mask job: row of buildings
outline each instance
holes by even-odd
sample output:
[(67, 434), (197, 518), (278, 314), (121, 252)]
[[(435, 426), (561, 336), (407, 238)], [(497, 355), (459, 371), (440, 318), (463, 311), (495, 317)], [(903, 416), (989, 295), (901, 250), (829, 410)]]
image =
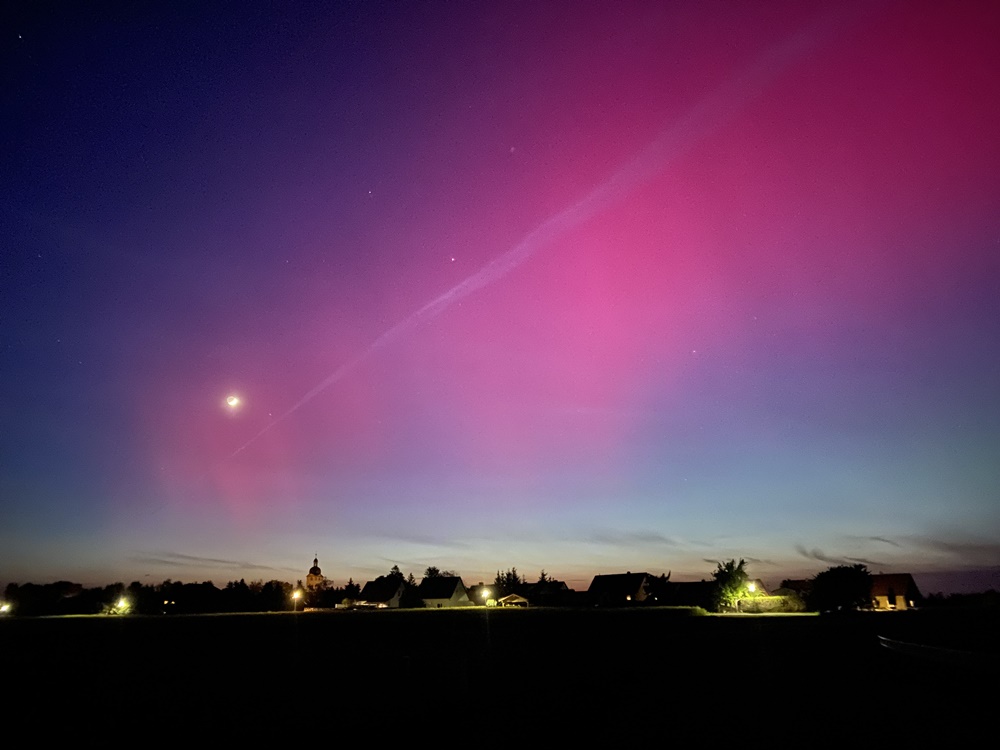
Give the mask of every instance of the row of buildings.
[[(549, 579), (533, 583), (521, 583), (512, 591), (498, 590), (497, 586), (481, 583), (467, 587), (460, 576), (440, 575), (425, 577), (416, 585), (407, 582), (402, 575), (385, 575), (365, 583), (352, 606), (362, 608), (397, 608), (404, 606), (443, 608), (474, 606), (525, 607), (530, 606), (628, 606), (632, 605), (697, 606), (709, 609), (713, 607), (714, 581), (682, 582), (669, 581), (669, 576), (655, 576), (645, 572), (596, 575), (585, 593), (569, 589), (565, 582)], [(803, 609), (810, 580), (785, 580), (779, 589), (770, 593), (759, 579), (748, 581), (747, 598), (736, 605), (743, 611), (767, 612)], [(872, 579), (872, 609), (889, 611), (912, 609), (922, 598), (911, 574), (873, 574)], [(316, 558), (306, 577), (307, 589), (316, 590), (327, 584)]]

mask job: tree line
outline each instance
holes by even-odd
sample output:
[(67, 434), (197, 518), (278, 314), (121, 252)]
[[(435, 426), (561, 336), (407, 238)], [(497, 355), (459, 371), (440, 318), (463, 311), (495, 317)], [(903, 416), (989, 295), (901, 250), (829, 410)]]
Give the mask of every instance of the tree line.
[[(121, 583), (91, 588), (67, 581), (44, 584), (8, 584), (3, 599), (20, 616), (99, 614), (185, 614), (274, 612), (306, 607), (329, 608), (351, 604), (360, 598), (362, 588), (351, 579), (339, 588), (328, 579), (320, 586), (308, 589), (298, 580), (297, 585), (277, 580), (229, 581), (222, 589), (210, 582), (184, 583), (168, 579), (159, 584)], [(752, 585), (745, 559), (719, 562), (710, 580), (697, 584), (673, 584), (668, 574), (648, 578), (645, 605), (679, 603), (715, 611), (731, 611), (749, 607), (761, 596)], [(783, 581), (780, 590), (792, 609), (823, 611), (865, 609), (872, 605), (872, 576), (864, 564), (834, 566), (803, 582)], [(498, 570), (492, 585), (495, 599), (510, 594), (544, 595), (546, 588), (566, 587), (542, 570), (534, 585), (514, 567), (502, 572)], [(1000, 606), (997, 592), (991, 590), (982, 594), (946, 596), (934, 593), (922, 601), (925, 606)], [(384, 577), (403, 583), (402, 607), (420, 607), (424, 605), (417, 592), (418, 583), (412, 573), (405, 576), (396, 564)], [(684, 586), (694, 586), (696, 601), (677, 602), (677, 590)], [(424, 578), (455, 576), (454, 572), (430, 566), (424, 570)], [(555, 597), (544, 603), (562, 603), (568, 599)]]
[[(29, 583), (21, 585), (12, 582), (5, 589), (4, 599), (18, 615), (34, 616), (84, 614), (186, 614), (267, 612), (288, 610), (295, 606), (291, 595), (297, 588), (290, 583), (276, 580), (231, 581), (221, 588), (208, 581), (200, 583), (184, 583), (168, 579), (156, 585), (133, 582), (127, 586), (120, 582), (102, 587), (87, 588), (75, 583), (64, 581), (41, 585)], [(323, 593), (330, 599), (357, 598), (361, 588), (351, 580), (345, 587), (327, 589)], [(306, 593), (299, 581), (298, 588)]]

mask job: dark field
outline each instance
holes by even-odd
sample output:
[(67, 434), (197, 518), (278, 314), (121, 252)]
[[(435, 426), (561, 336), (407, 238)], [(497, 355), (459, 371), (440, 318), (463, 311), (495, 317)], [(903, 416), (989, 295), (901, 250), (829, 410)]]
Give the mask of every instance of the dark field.
[[(45, 721), (47, 731), (68, 731), (82, 723), (173, 722), (221, 737), (233, 733), (298, 730), (303, 739), (331, 731), (348, 738), (367, 733), (402, 740), (441, 730), (428, 727), (445, 720), (453, 737), (543, 736), (569, 738), (704, 739), (773, 744), (837, 737), (856, 738), (864, 743), (946, 735), (953, 741), (973, 738), (993, 723), (997, 702), (996, 612), (933, 611), (853, 614), (840, 617), (792, 616), (691, 617), (675, 610), (650, 608), (630, 610), (423, 610), (169, 617), (8, 618), (0, 622), (4, 680), (14, 696), (4, 700), (7, 731), (19, 721)], [(983, 655), (972, 664), (941, 663), (893, 653), (878, 644), (878, 634), (900, 640), (974, 651)]]

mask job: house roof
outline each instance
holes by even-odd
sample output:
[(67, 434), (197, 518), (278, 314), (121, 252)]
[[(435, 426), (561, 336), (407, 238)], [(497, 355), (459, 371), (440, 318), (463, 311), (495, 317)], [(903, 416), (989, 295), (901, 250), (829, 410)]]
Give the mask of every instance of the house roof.
[(596, 575), (587, 591), (590, 595), (600, 597), (624, 598), (638, 595), (641, 589), (647, 580), (648, 574), (644, 572), (638, 573), (628, 572), (624, 574)]
[(381, 576), (373, 581), (367, 582), (362, 590), (359, 598), (361, 601), (374, 602), (388, 602), (399, 594), (405, 582), (401, 578), (393, 576)]
[(796, 593), (801, 596), (805, 596), (810, 591), (812, 584), (812, 579), (786, 579), (781, 582), (781, 585), (777, 591)]
[(871, 575), (872, 587), (872, 596), (888, 596), (890, 588), (896, 596), (904, 596), (909, 599), (920, 598), (920, 593), (911, 574), (907, 573), (898, 574), (875, 574)]
[(456, 592), (460, 585), (463, 592), (465, 588), (460, 577), (456, 576), (436, 576), (423, 578), (418, 588), (418, 595), (423, 599), (450, 599)]

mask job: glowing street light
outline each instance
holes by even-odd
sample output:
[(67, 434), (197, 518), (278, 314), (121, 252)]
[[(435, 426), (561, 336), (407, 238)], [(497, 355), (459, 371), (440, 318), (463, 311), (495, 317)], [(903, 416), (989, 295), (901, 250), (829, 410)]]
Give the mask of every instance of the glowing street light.
[(301, 590), (296, 589), (292, 594), (293, 604), (293, 612), (297, 611), (296, 608), (297, 602), (301, 597), (302, 593)]

